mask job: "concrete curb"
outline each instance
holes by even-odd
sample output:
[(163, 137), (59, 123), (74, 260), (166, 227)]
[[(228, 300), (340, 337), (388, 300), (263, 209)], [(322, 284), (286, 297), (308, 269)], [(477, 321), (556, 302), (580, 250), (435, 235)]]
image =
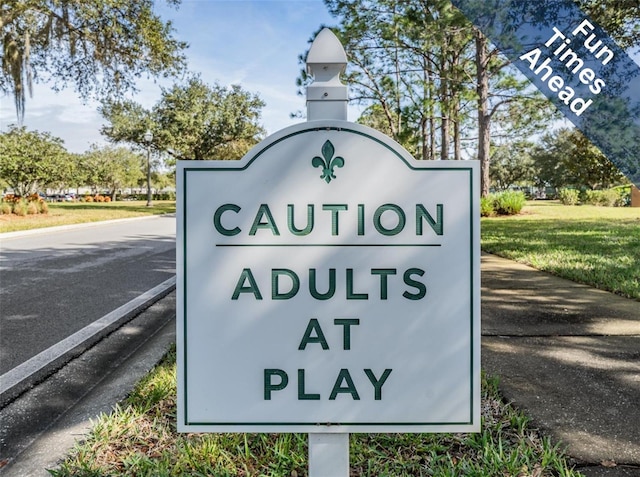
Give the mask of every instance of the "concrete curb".
[(83, 328), (72, 335), (47, 349), (4, 374), (0, 378), (0, 408), (5, 406), (33, 386), (45, 379), (62, 366), (85, 351), (112, 332), (123, 325), (144, 310), (174, 290), (176, 286), (176, 277), (174, 276)]

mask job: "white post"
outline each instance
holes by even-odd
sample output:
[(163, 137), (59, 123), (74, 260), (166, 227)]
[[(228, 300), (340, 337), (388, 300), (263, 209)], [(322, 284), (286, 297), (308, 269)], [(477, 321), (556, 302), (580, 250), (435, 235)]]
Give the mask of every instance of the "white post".
[(307, 58), (307, 72), (314, 77), (314, 82), (307, 87), (307, 121), (323, 119), (347, 120), (347, 109), (348, 97), (347, 88), (340, 80), (340, 74), (346, 67), (347, 61), (346, 54), (340, 42), (330, 29), (324, 28), (316, 37), (310, 48)]
[[(347, 63), (346, 53), (341, 43), (331, 30), (325, 28), (316, 37), (310, 48), (307, 58), (307, 72), (314, 77), (314, 82), (307, 87), (307, 121), (323, 119), (347, 120), (347, 109), (348, 97), (347, 88), (340, 80), (340, 75), (345, 68)], [(310, 433), (308, 437), (309, 441), (309, 477), (349, 477), (349, 433)]]
[(349, 433), (311, 433), (308, 435), (309, 443), (309, 477), (349, 477)]

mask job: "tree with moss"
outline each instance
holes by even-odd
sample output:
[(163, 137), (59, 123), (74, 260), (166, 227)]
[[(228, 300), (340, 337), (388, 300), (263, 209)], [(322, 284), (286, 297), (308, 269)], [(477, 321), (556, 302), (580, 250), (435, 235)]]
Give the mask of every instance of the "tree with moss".
[[(27, 92), (31, 95), (33, 82), (52, 81), (55, 89), (73, 86), (83, 100), (92, 97), (117, 97), (127, 91), (135, 90), (135, 82), (142, 74), (167, 76), (182, 71), (186, 65), (183, 51), (187, 45), (174, 37), (174, 31), (170, 22), (165, 22), (153, 11), (154, 0), (13, 0), (0, 6), (0, 35), (2, 46), (0, 52), (0, 92), (14, 96), (18, 122), (23, 120)], [(166, 0), (169, 5), (177, 6), (181, 0)]]

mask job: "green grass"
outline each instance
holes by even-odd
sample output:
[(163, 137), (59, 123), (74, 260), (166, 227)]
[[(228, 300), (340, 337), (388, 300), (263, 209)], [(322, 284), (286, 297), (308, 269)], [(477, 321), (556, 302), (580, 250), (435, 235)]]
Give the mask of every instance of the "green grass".
[[(55, 477), (194, 476), (263, 476), (286, 477), (307, 475), (307, 435), (298, 434), (177, 434), (175, 424), (176, 404), (175, 353), (173, 350), (156, 369), (141, 381), (126, 401), (120, 404), (112, 414), (99, 416), (91, 433), (58, 468), (49, 472)], [(525, 416), (500, 400), (495, 379), (483, 379), (482, 432), (475, 434), (354, 434), (350, 436), (350, 454), (351, 476), (474, 476), (478, 477), (529, 476), (548, 477), (553, 476), (576, 477), (580, 474), (570, 469), (558, 448), (529, 427), (529, 421)]]
[(118, 201), (120, 202), (98, 203), (73, 202), (65, 203), (50, 203), (48, 214), (31, 215), (20, 217), (13, 215), (0, 215), (0, 233), (35, 229), (47, 227), (84, 223), (170, 213), (175, 212), (175, 201), (153, 201), (153, 207), (146, 207), (146, 201)]
[(487, 252), (497, 254), (574, 281), (586, 284), (640, 301), (640, 208), (620, 208), (589, 206), (565, 206), (555, 202), (528, 202), (522, 213), (518, 216), (483, 218), (481, 223), (482, 249)]

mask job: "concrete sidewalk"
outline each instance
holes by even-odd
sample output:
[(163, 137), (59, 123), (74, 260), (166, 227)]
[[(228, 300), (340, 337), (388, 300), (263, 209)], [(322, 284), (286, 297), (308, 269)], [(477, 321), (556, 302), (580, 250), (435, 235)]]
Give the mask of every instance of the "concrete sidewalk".
[(501, 390), (506, 398), (532, 418), (533, 424), (555, 442), (560, 442), (577, 469), (588, 477), (640, 476), (640, 303), (570, 281), (491, 255), (482, 255), (482, 365), (486, 372), (500, 377)]

